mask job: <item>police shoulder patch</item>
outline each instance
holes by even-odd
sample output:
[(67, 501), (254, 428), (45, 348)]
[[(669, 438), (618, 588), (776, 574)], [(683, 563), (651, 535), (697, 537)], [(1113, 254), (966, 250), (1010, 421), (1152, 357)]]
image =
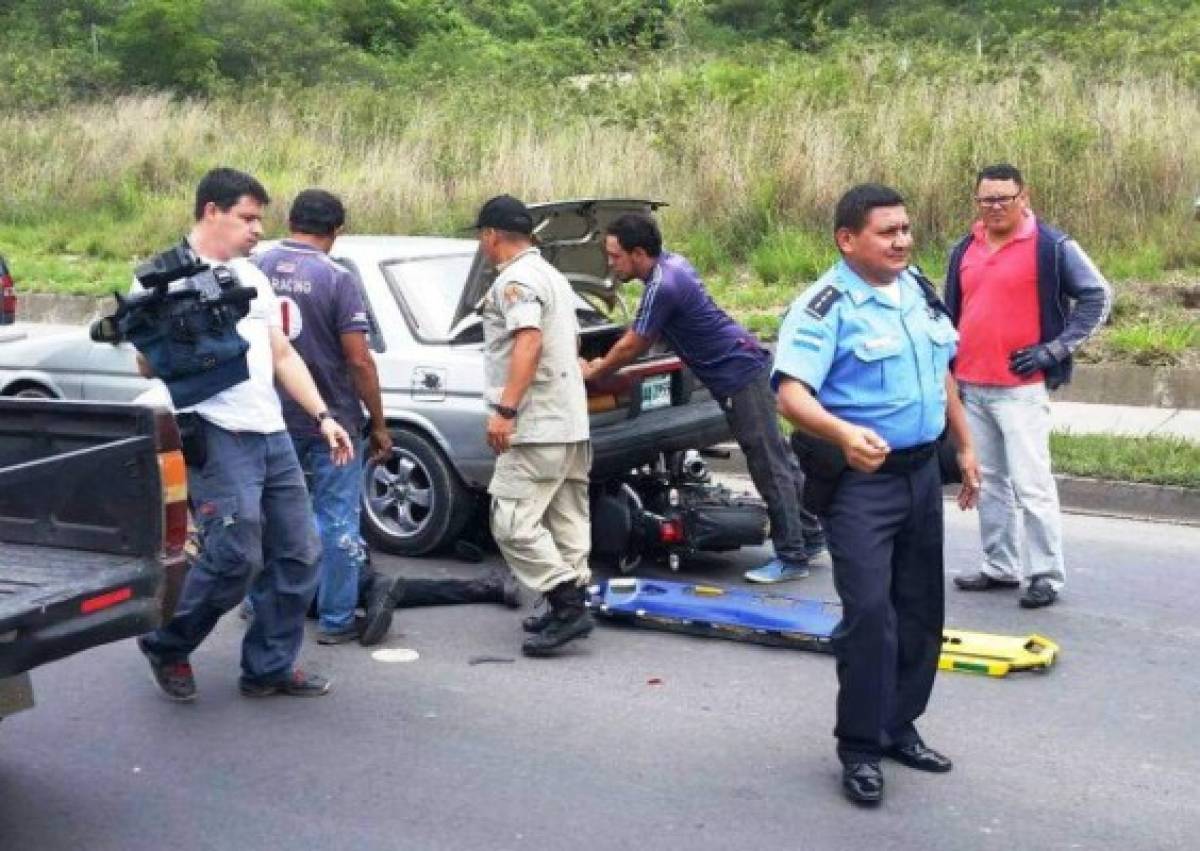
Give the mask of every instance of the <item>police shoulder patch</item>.
[(842, 293), (834, 285), (828, 285), (816, 293), (809, 301), (805, 308), (806, 312), (818, 319), (824, 319), (836, 301), (841, 297)]
[(506, 303), (510, 305), (514, 305), (522, 303), (532, 303), (538, 300), (536, 294), (524, 284), (514, 282), (506, 285), (503, 291), (503, 298)]

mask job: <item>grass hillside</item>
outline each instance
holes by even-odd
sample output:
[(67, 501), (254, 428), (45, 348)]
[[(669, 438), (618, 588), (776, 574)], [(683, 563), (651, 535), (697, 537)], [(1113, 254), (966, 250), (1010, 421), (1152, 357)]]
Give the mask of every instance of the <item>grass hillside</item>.
[[(232, 165), (258, 174), (275, 198), (269, 228), (277, 235), (292, 194), (317, 184), (343, 195), (358, 232), (448, 233), (464, 223), (481, 200), (503, 190), (537, 200), (586, 195), (634, 195), (661, 199), (667, 240), (703, 270), (719, 300), (760, 332), (772, 333), (782, 307), (833, 257), (828, 232), (832, 203), (849, 184), (869, 179), (893, 183), (911, 200), (922, 266), (940, 278), (947, 246), (970, 224), (973, 171), (989, 162), (1012, 161), (1026, 171), (1036, 212), (1071, 231), (1118, 285), (1116, 322), (1092, 354), (1153, 362), (1191, 362), (1200, 350), (1193, 295), (1200, 264), (1200, 225), (1190, 220), (1200, 182), (1200, 70), (1186, 40), (1200, 36), (1200, 10), (1173, 2), (1063, 3), (1053, 14), (1032, 3), (938, 3), (905, 4), (905, 13), (883, 14), (883, 4), (765, 3), (453, 3), (359, 0), (353, 3), (110, 0), (90, 3), (8, 4), (10, 32), (28, 31), (0, 52), (42, 42), (46, 49), (0, 62), (0, 245), (24, 288), (100, 294), (125, 286), (133, 260), (164, 246), (186, 229), (194, 182), (211, 165)], [(254, 12), (275, 27), (260, 43), (234, 38), (233, 23)], [(307, 53), (281, 65), (302, 35)]]

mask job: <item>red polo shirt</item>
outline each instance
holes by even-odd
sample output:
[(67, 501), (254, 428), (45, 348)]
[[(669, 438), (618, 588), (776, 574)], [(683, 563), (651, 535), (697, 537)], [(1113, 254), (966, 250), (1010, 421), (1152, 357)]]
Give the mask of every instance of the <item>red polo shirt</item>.
[(963, 256), (960, 269), (962, 304), (958, 329), (960, 337), (954, 369), (956, 379), (978, 384), (998, 386), (1015, 386), (1040, 382), (1044, 378), (1040, 371), (1027, 376), (1017, 376), (1008, 367), (1010, 351), (1039, 343), (1040, 334), (1036, 251), (1037, 221), (1030, 212), (1009, 241), (994, 251), (988, 246), (982, 222), (976, 222), (972, 230), (972, 240)]

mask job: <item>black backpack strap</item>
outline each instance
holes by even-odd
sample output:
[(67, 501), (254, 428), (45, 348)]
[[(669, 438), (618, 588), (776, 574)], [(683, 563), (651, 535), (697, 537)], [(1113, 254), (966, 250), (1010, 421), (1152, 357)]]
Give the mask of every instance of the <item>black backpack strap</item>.
[(908, 272), (918, 284), (927, 303), (930, 308), (943, 314), (953, 323), (949, 310), (938, 294), (936, 287), (916, 264), (908, 266)]

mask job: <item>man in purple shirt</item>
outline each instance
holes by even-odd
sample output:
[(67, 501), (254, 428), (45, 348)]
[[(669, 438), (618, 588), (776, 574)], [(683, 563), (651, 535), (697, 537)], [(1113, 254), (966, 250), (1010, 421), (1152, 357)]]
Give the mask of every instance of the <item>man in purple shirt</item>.
[(740, 326), (714, 303), (693, 267), (683, 257), (663, 251), (661, 233), (651, 217), (634, 213), (621, 216), (606, 229), (605, 249), (612, 274), (622, 282), (637, 278), (646, 286), (634, 323), (605, 356), (591, 361), (583, 370), (585, 380), (603, 377), (638, 359), (662, 336), (718, 401), (746, 458), (749, 473), (768, 508), (776, 557), (766, 564), (745, 574), (748, 580), (765, 584), (808, 576), (808, 561), (824, 549), (824, 538), (817, 518), (802, 507), (803, 478), (797, 462), (779, 430), (775, 401), (768, 379), (772, 359), (753, 334)]
[[(296, 196), (289, 214), (289, 238), (252, 259), (268, 278), (278, 298), (282, 328), (309, 369), (333, 418), (357, 441), (366, 426), (363, 405), (370, 414), (369, 440), (371, 457), (378, 461), (390, 455), (392, 442), (383, 413), (377, 370), (366, 339), (370, 328), (363, 299), (353, 274), (327, 256), (345, 220), (345, 209), (337, 197), (321, 189), (308, 189)], [(367, 573), (365, 549), (359, 536), (360, 498), (363, 456), (360, 450), (351, 463), (339, 467), (332, 464), (327, 446), (318, 438), (313, 419), (282, 391), (280, 395), (285, 422), (302, 466), (309, 472), (313, 508), (322, 541), (318, 597), (318, 643), (335, 644), (357, 639), (364, 645), (376, 644), (387, 634), (401, 582)], [(355, 610), (363, 584), (368, 584), (365, 622), (356, 623)]]

